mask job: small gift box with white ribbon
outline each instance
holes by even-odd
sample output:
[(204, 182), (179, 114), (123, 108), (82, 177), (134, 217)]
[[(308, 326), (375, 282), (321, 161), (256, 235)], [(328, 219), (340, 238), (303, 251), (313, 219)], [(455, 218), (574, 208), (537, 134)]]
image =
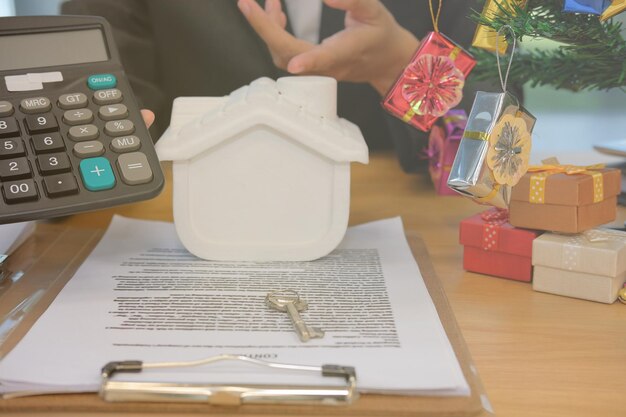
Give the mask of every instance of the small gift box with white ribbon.
[(530, 282), (532, 278), (532, 267), (531, 260), (532, 242), (542, 232), (515, 228), (508, 223), (508, 210), (491, 209), (462, 220), (460, 226), (460, 242), (464, 247), (463, 265), (465, 270), (519, 281)]
[(534, 266), (533, 290), (605, 303), (612, 303), (617, 299), (619, 291), (626, 280), (626, 232), (607, 229), (593, 229), (581, 234), (569, 235), (546, 233), (536, 239), (533, 243), (533, 251), (532, 262)]
[(608, 169), (601, 165), (579, 166), (561, 165), (556, 161), (545, 161), (554, 162), (538, 166), (531, 166), (516, 186), (512, 190), (510, 206), (510, 221), (513, 226), (565, 233), (579, 233), (615, 220), (617, 211), (617, 197), (621, 188), (621, 172), (617, 169)]

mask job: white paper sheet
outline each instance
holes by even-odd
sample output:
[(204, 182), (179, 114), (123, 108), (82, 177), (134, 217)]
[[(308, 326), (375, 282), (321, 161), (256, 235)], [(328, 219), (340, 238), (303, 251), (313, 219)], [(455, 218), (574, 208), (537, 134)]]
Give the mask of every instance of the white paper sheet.
[(31, 222), (27, 222), (23, 223), (17, 223), (2, 225), (0, 225), (0, 255), (4, 254), (8, 254), (10, 248), (15, 244), (15, 245), (19, 244), (18, 239), (27, 229), (32, 229), (35, 225)]
[[(98, 389), (100, 368), (109, 361), (135, 359), (151, 362), (193, 360), (224, 353), (241, 354), (277, 362), (312, 365), (333, 364), (354, 366), (357, 370), (359, 391), (405, 394), (469, 395), (469, 389), (406, 241), (400, 218), (385, 220), (350, 228), (339, 248), (328, 256), (313, 262), (239, 263), (203, 261), (190, 255), (180, 244), (172, 224), (116, 217), (98, 246), (23, 340), (0, 363), (0, 392), (27, 391), (94, 391)], [(173, 369), (150, 374), (150, 379), (184, 382), (247, 383), (309, 383), (298, 375), (286, 375), (247, 366), (215, 365), (208, 368)], [(286, 314), (271, 310), (263, 304), (266, 293), (277, 289), (295, 289), (309, 302), (309, 309), (301, 314), (308, 325), (324, 328), (327, 336), (304, 343), (299, 341)]]

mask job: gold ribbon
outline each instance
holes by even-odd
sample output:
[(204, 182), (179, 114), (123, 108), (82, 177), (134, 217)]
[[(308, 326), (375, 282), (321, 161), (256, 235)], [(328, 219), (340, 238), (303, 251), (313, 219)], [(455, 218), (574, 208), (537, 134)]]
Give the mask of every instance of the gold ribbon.
[(545, 204), (545, 186), (547, 177), (554, 174), (563, 173), (567, 175), (575, 175), (582, 174), (591, 176), (593, 180), (593, 202), (596, 203), (604, 200), (603, 179), (603, 174), (600, 172), (593, 172), (605, 168), (605, 164), (598, 164), (586, 166), (565, 165), (549, 164), (550, 165), (532, 166), (528, 168), (528, 173), (533, 173), (530, 178), (529, 197), (529, 202), (536, 204)]
[[(468, 139), (475, 140), (488, 141), (490, 136), (487, 132), (473, 131), (468, 131), (466, 130), (463, 134), (462, 139)], [(481, 197), (474, 196), (473, 199), (480, 203), (487, 203), (493, 199), (497, 195), (500, 190), (500, 184), (496, 183), (494, 178), (495, 184), (490, 193), (485, 196)]]
[(439, 32), (438, 25), (439, 18), (441, 13), (442, 4), (443, 0), (439, 0), (438, 5), (437, 11), (436, 15), (433, 9), (432, 0), (429, 0), (429, 5), (431, 17), (433, 25), (433, 28), (435, 32)]
[(475, 131), (468, 131), (466, 130), (463, 134), (463, 138), (471, 139), (473, 140), (477, 140), (488, 141), (490, 136), (489, 134), (485, 132)]
[(473, 199), (480, 203), (486, 203), (490, 201), (499, 193), (501, 185), (497, 183), (496, 183), (490, 193), (485, 196), (481, 197), (473, 196)]

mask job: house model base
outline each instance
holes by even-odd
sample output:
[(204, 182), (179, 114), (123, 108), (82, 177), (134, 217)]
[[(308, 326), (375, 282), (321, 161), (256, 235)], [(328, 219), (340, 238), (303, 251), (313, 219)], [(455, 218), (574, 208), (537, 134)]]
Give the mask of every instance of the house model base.
[(213, 98), (181, 97), (174, 101), (171, 125), (156, 145), (160, 160), (173, 160), (173, 204), (176, 229), (182, 242), (191, 253), (208, 260), (268, 261), (313, 260), (330, 253), (342, 240), (348, 225), (350, 190), (350, 161), (368, 163), (368, 150), (360, 131), (355, 125), (336, 116), (336, 80), (324, 77), (287, 77), (276, 80), (261, 78), (225, 97)]

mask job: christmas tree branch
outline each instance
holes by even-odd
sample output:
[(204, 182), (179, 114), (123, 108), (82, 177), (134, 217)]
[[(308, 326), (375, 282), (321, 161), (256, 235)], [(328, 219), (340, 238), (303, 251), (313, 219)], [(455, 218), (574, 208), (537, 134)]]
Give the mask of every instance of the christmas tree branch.
[[(505, 25), (511, 26), (517, 39), (522, 41), (526, 38), (544, 38), (563, 43), (555, 49), (547, 51), (540, 50), (516, 53), (510, 75), (510, 81), (520, 85), (530, 81), (532, 86), (549, 85), (556, 88), (577, 91), (585, 89), (596, 89), (605, 90), (626, 86), (626, 43), (621, 34), (621, 24), (610, 20), (602, 24), (596, 15), (576, 14), (562, 12), (563, 4), (561, 0), (528, 0), (526, 8), (521, 8), (514, 3), (508, 4), (503, 0), (495, 0), (499, 8), (499, 14), (486, 16), (475, 13), (471, 17), (479, 23), (498, 30)], [(491, 53), (481, 50), (473, 49), (478, 61), (475, 73), (476, 79), (492, 79), (498, 76), (495, 56)], [(511, 41), (511, 35), (509, 31), (502, 32)]]

